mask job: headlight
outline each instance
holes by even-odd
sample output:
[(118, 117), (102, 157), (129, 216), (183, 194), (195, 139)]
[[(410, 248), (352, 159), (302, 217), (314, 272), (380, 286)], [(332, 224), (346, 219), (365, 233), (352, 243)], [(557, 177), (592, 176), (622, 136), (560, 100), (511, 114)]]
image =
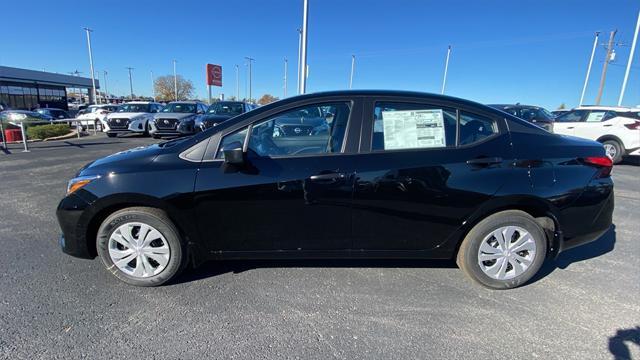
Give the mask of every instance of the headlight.
[(92, 175), (90, 176), (80, 176), (72, 179), (68, 182), (67, 191), (67, 195), (68, 195), (80, 189), (91, 182), (102, 177), (99, 175)]
[(27, 118), (28, 117), (24, 114), (20, 113), (13, 113), (9, 114), (9, 116), (10, 120), (14, 120), (12, 121), (19, 120), (23, 120)]

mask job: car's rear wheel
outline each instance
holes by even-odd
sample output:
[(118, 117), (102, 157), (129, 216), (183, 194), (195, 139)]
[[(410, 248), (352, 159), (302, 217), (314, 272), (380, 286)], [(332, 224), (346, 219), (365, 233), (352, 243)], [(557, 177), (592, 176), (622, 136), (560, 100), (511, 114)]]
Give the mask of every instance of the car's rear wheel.
[(544, 231), (530, 215), (522, 211), (514, 210), (509, 210), (494, 214), (482, 220), (471, 229), (461, 244), (457, 257), (457, 262), (460, 268), (471, 278), (483, 286), (494, 289), (507, 289), (516, 287), (525, 283), (538, 272), (543, 263), (546, 256), (547, 243)]
[(98, 230), (97, 243), (98, 254), (106, 268), (115, 276), (122, 281), (132, 285), (141, 286), (158, 286), (174, 278), (184, 267), (186, 258), (179, 232), (163, 211), (154, 208), (140, 207), (133, 207), (118, 211), (107, 217)]
[(603, 142), (603, 146), (605, 150), (606, 155), (611, 159), (614, 164), (616, 164), (622, 161), (623, 149), (619, 142), (615, 140), (607, 140)]

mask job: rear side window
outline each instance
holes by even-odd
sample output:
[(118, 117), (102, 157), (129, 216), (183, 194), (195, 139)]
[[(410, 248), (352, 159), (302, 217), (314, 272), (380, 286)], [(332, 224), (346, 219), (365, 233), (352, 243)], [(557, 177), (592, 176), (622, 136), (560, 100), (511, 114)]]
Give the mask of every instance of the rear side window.
[(380, 102), (374, 108), (374, 121), (372, 141), (372, 151), (437, 148), (455, 146), (457, 114), (455, 109), (431, 106), (425, 104)]
[(498, 133), (498, 127), (495, 120), (474, 114), (464, 112), (460, 112), (460, 120), (459, 122), (460, 126), (459, 145), (468, 145), (476, 142), (481, 141)]

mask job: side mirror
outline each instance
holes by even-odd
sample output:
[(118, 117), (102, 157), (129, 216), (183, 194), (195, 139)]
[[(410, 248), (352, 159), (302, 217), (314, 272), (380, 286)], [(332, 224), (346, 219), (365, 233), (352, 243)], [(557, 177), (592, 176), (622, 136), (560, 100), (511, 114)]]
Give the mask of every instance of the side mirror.
[(243, 146), (241, 142), (237, 141), (231, 143), (224, 146), (222, 150), (224, 155), (224, 159), (225, 163), (234, 165), (238, 166), (244, 164), (244, 157)]

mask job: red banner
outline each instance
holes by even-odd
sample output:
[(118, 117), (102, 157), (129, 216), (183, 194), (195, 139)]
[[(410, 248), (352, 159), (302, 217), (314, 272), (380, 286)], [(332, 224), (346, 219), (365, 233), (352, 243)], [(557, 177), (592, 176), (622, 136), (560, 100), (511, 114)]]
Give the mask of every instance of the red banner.
[(208, 64), (206, 65), (207, 81), (207, 85), (212, 86), (222, 86), (222, 67), (219, 65), (212, 64)]

